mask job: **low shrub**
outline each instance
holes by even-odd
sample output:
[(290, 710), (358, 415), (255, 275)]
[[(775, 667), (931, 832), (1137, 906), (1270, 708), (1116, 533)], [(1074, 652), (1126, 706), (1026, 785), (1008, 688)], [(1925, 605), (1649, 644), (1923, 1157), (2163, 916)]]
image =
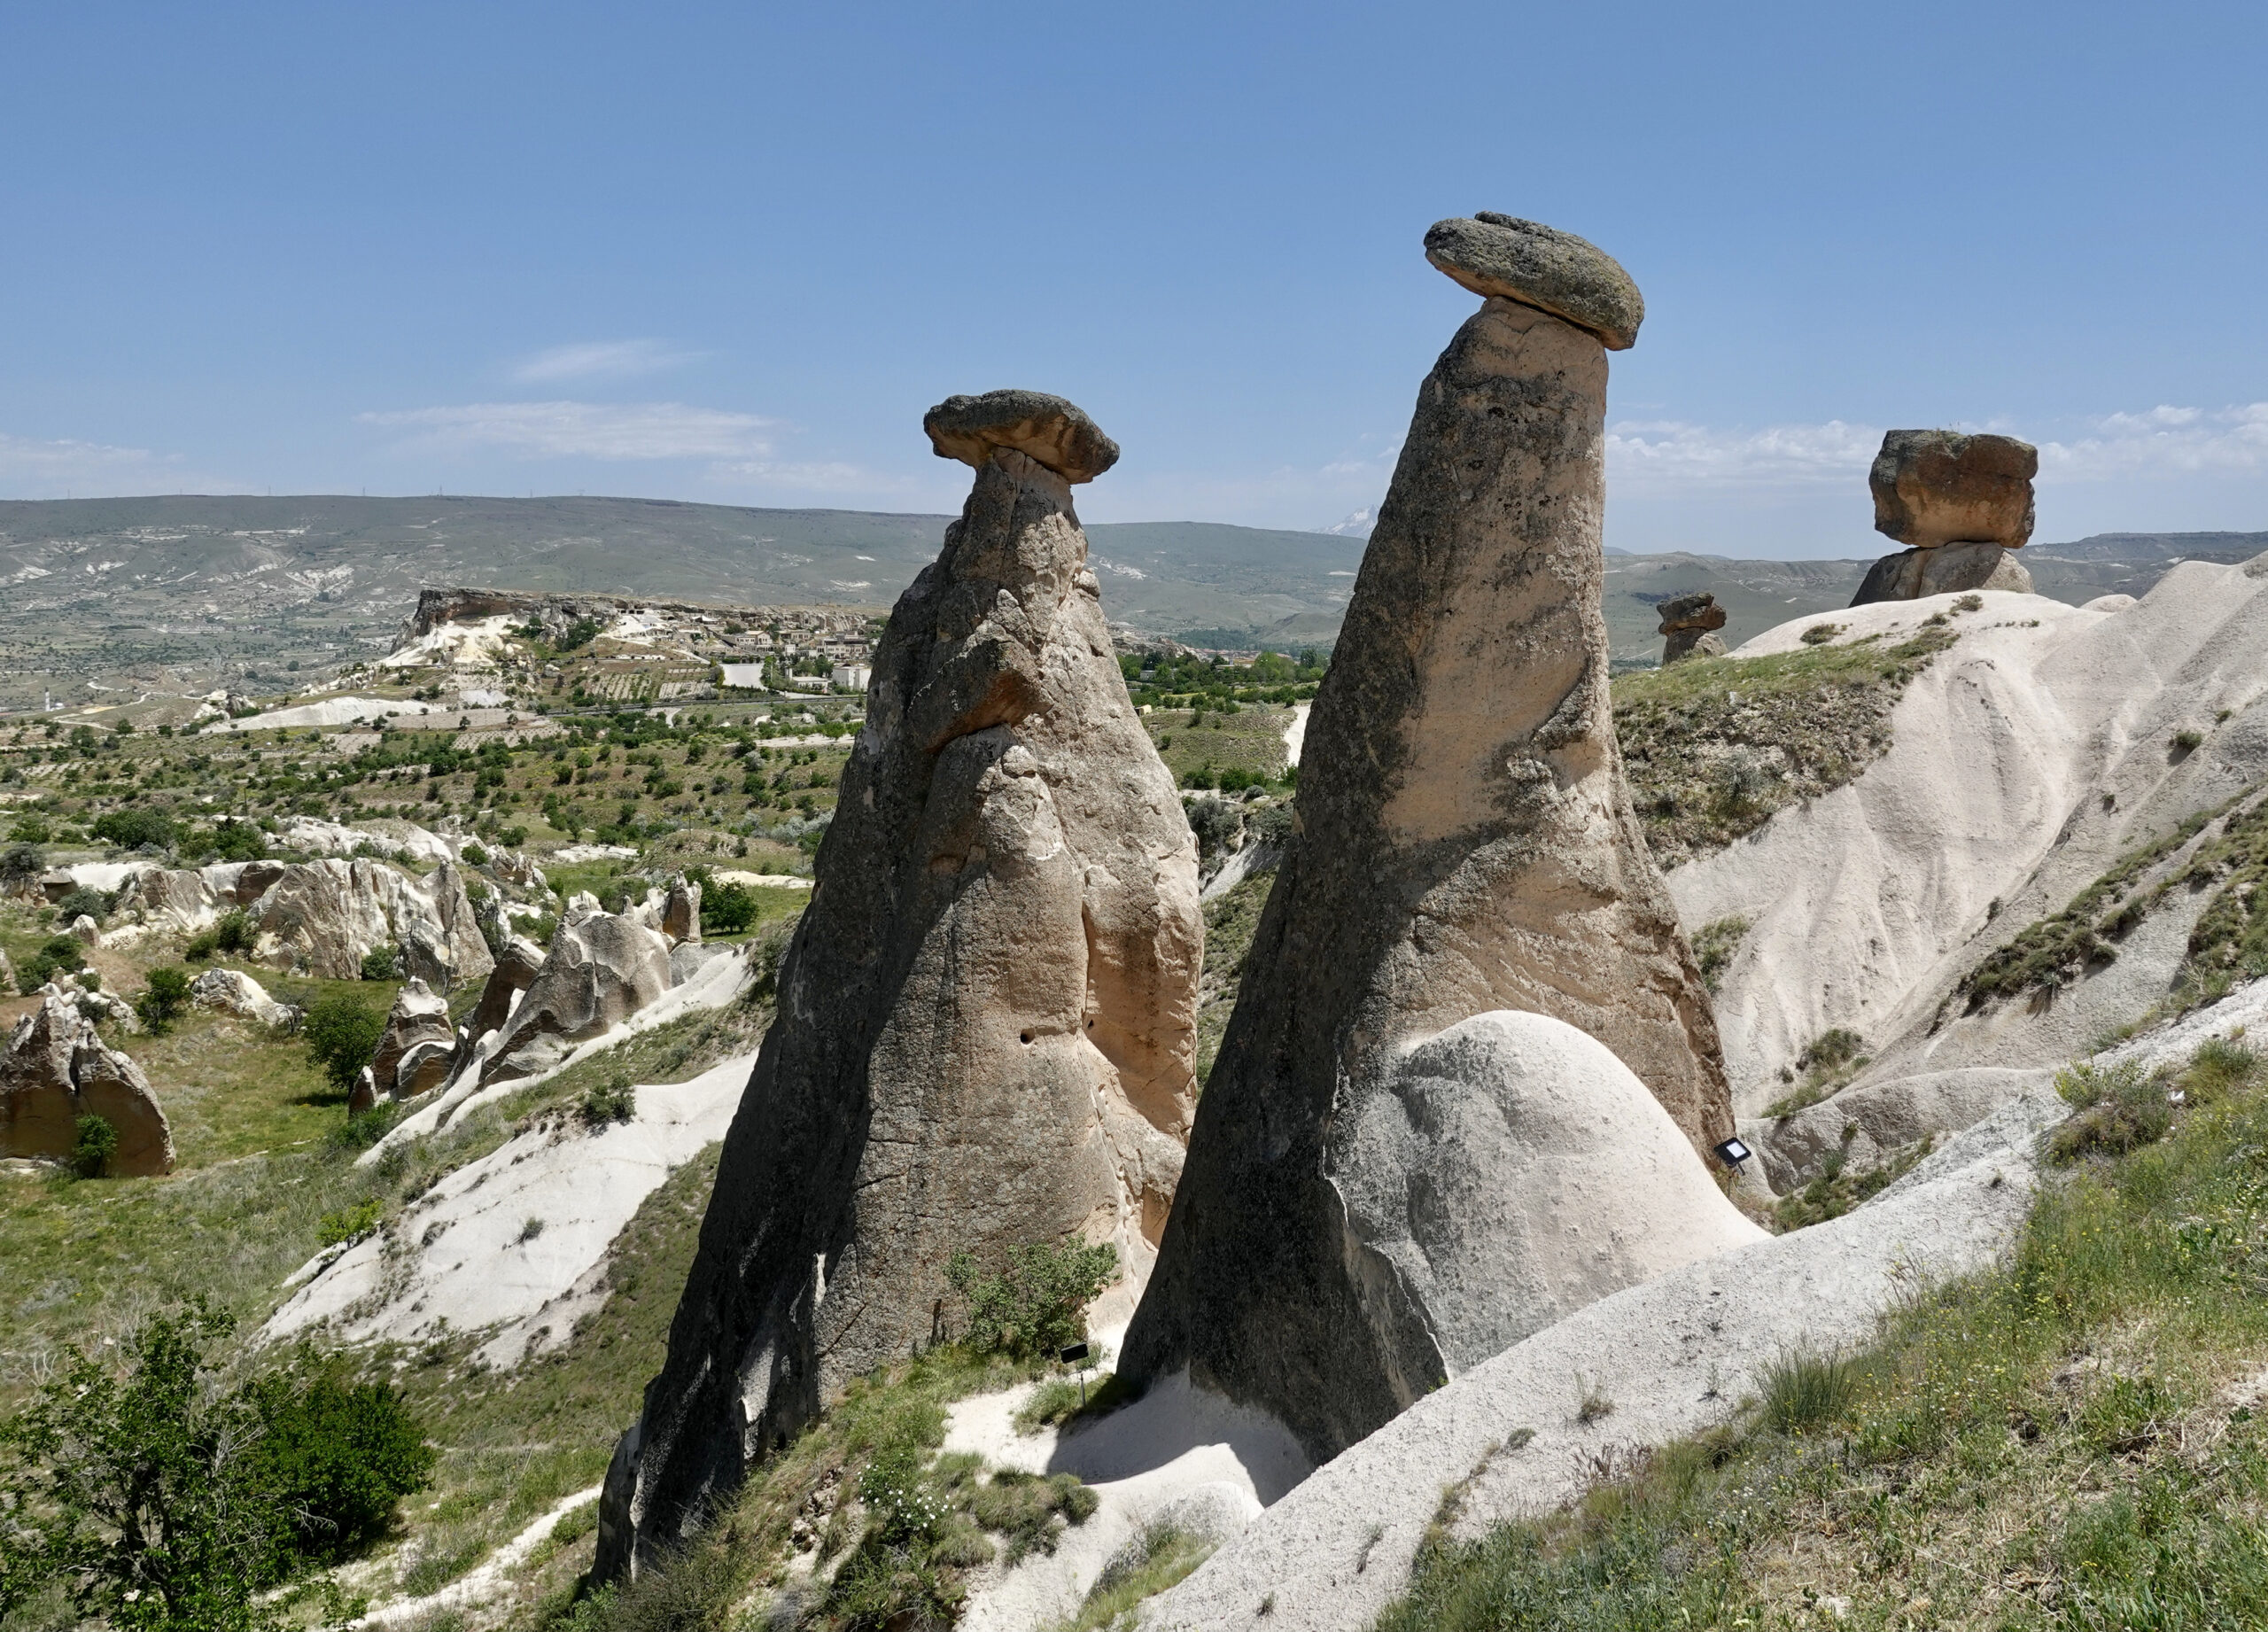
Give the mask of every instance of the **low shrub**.
[(2159, 1140), (2172, 1125), (2174, 1112), (2167, 1084), (2131, 1061), (2108, 1069), (2083, 1063), (2057, 1073), (2056, 1088), (2065, 1101), (2084, 1108), (2055, 1129), (2048, 1140), (2047, 1152), (2052, 1162), (2065, 1165), (2093, 1154), (2119, 1155)]
[(173, 820), (162, 811), (141, 807), (110, 812), (93, 821), (89, 830), (92, 835), (120, 849), (169, 848), (174, 844), (177, 832)]
[(1767, 1368), (1762, 1379), (1761, 1405), (1764, 1422), (1782, 1433), (1797, 1434), (1842, 1417), (1855, 1396), (1859, 1379), (1856, 1363), (1847, 1357), (1797, 1348), (1784, 1353)]
[(999, 1271), (987, 1274), (970, 1253), (957, 1252), (947, 1263), (948, 1280), (967, 1306), (964, 1343), (975, 1353), (1002, 1352), (1019, 1358), (1039, 1356), (1052, 1358), (1060, 1349), (1086, 1339), (1083, 1307), (1116, 1277), (1117, 1259), (1115, 1246), (1073, 1243), (1033, 1243), (1009, 1247)]
[(381, 944), (371, 948), (363, 955), (360, 968), (361, 978), (365, 981), (382, 982), (395, 979), (399, 972), (400, 949), (392, 944)]
[(579, 1119), (593, 1131), (601, 1131), (610, 1124), (632, 1121), (636, 1115), (636, 1092), (626, 1074), (617, 1073), (602, 1084), (594, 1084), (584, 1092), (576, 1107)]
[(385, 1207), (383, 1199), (372, 1198), (355, 1206), (324, 1215), (318, 1223), (318, 1242), (324, 1247), (353, 1242), (372, 1232), (384, 1217)]
[(16, 991), (27, 999), (58, 975), (69, 975), (86, 967), (86, 948), (68, 936), (51, 936), (16, 970)]
[(108, 898), (100, 892), (82, 887), (72, 890), (55, 904), (56, 921), (66, 924), (83, 915), (99, 921), (109, 911)]
[(120, 1136), (114, 1125), (99, 1115), (85, 1115), (76, 1119), (75, 1143), (68, 1165), (71, 1172), (81, 1179), (93, 1179), (105, 1175), (120, 1145)]

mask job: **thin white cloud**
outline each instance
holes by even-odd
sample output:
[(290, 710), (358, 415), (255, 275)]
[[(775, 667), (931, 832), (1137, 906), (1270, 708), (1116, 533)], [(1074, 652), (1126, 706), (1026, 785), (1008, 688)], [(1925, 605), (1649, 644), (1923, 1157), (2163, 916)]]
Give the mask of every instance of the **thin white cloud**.
[(1625, 421), (1608, 427), (1606, 455), (1610, 483), (1634, 486), (1801, 486), (1849, 481), (1854, 472), (1861, 478), (1881, 444), (1881, 430), (1837, 420), (1816, 425), (1780, 425), (1755, 431), (1725, 431), (1679, 421)]
[[(1837, 421), (1728, 431), (1687, 422), (1628, 422), (1611, 425), (1606, 439), (1610, 481), (1637, 490), (1736, 486), (1756, 488), (1839, 485), (1862, 478), (1881, 443), (1881, 428)], [(2109, 479), (2268, 474), (2268, 401), (2210, 410), (2165, 404), (2143, 412), (2118, 412), (2079, 421), (2074, 433), (2057, 439), (2014, 423), (1995, 422), (1985, 428), (2026, 437), (2039, 447), (2042, 486)]]
[(2192, 408), (2163, 405), (2141, 414), (2115, 414), (2100, 417), (2072, 440), (2040, 442), (2041, 482), (2068, 483), (2128, 478), (2251, 475), (2268, 471), (2268, 402), (2256, 402), (2209, 412)]
[(27, 439), (0, 433), (0, 493), (19, 498), (113, 496), (181, 492), (241, 491), (244, 486), (190, 470), (180, 455), (159, 455), (150, 450), (70, 439)]
[(552, 347), (523, 360), (513, 371), (516, 379), (531, 383), (553, 383), (580, 379), (634, 377), (664, 371), (702, 360), (704, 354), (672, 348), (656, 338), (634, 338), (623, 340), (581, 342)]
[(716, 462), (708, 471), (712, 479), (724, 483), (748, 483), (767, 487), (835, 493), (899, 490), (907, 485), (903, 480), (877, 475), (854, 464), (841, 462), (750, 460)]
[(765, 417), (675, 403), (606, 404), (571, 400), (479, 404), (363, 413), (361, 423), (407, 433), (397, 446), (400, 452), (458, 454), (495, 448), (532, 458), (587, 458), (605, 460), (708, 460), (759, 462), (769, 460), (781, 422)]

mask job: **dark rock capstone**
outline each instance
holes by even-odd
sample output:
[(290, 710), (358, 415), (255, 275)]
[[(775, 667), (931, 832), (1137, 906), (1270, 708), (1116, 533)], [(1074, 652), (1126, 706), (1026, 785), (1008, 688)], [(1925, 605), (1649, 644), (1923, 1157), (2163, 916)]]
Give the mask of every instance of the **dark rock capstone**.
[(1506, 298), (1546, 311), (1594, 334), (1610, 351), (1630, 348), (1644, 316), (1643, 297), (1620, 263), (1583, 238), (1534, 221), (1492, 212), (1480, 212), (1472, 218), (1451, 218), (1436, 222), (1425, 236), (1427, 260), (1452, 279), (1480, 295)]
[(1032, 391), (1006, 388), (975, 395), (955, 395), (928, 410), (922, 424), (937, 456), (959, 460), (981, 470), (995, 449), (1006, 448), (1023, 453), (1074, 485), (1091, 481), (1116, 464), (1121, 450), (1084, 411), (1062, 398)]

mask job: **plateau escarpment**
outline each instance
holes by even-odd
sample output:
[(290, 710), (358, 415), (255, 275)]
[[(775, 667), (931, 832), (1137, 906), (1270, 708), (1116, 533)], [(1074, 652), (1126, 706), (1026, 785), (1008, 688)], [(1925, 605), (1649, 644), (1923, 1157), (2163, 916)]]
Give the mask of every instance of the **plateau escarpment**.
[[(1428, 257), (1487, 297), (1428, 376), (1303, 742), (1296, 828), (1242, 972), (1238, 1006), (1214, 1066), (1157, 1271), (1128, 1338), (1124, 1372), (1146, 1384), (1177, 1371), (1279, 1416), (1319, 1459), (1360, 1439), (1437, 1383), (1611, 1287), (1753, 1237), (1693, 1154), (1731, 1133), (1730, 1107), (1706, 996), (1628, 802), (1609, 712), (1600, 543), (1606, 346), (1629, 344), (1643, 307), (1623, 269), (1583, 241), (1505, 217), (1440, 223), (1427, 237)], [(1543, 1104), (1562, 1092), (1583, 1100), (1581, 1120), (1612, 1129), (1583, 1183), (1566, 1193), (1511, 1185), (1512, 1170), (1555, 1138)], [(1572, 1237), (1592, 1232), (1604, 1250), (1577, 1276), (1550, 1267)], [(1475, 1018), (1506, 1009), (1557, 1023), (1512, 1035)], [(1581, 1069), (1579, 1031), (1612, 1069)], [(1639, 1158), (1666, 1134), (1679, 1160)], [(1474, 1023), (1458, 1047), (1430, 1044)]]
[(867, 711), (817, 864), (813, 897), (779, 974), (780, 1008), (727, 1138), (699, 1253), (672, 1331), (669, 1359), (607, 1476), (598, 1574), (610, 1580), (671, 1549), (757, 1457), (777, 1449), (850, 1379), (941, 1335), (950, 1256), (1076, 1235), (1112, 1242), (1138, 1286), (1173, 1196), (1195, 1096), (1192, 1047), (1200, 937), (1194, 846), (1174, 787), (1126, 696), (1070, 492), (1115, 462), (1117, 449), (1071, 404), (1030, 392), (950, 399), (924, 423), (939, 454), (975, 466), (975, 490), (938, 558), (900, 599), (877, 650)]

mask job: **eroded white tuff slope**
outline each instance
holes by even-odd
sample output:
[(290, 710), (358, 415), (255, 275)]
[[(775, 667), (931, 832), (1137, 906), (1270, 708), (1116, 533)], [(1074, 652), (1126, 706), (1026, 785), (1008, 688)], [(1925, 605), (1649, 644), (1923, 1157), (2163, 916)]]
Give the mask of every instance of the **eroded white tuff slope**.
[[(2081, 1052), (2102, 1025), (2131, 1020), (2163, 995), (2188, 933), (2182, 902), (2138, 935), (2116, 964), (2047, 1006), (2020, 1003), (1930, 1026), (1962, 975), (2023, 926), (2059, 910), (2125, 851), (2268, 776), (2268, 711), (2253, 707), (2268, 688), (2268, 557), (2239, 566), (2181, 563), (2139, 603), (2117, 596), (2075, 609), (2037, 596), (1986, 592), (1981, 611), (1959, 612), (1955, 596), (1863, 606), (1836, 616), (1843, 639), (1905, 639), (1933, 614), (1946, 613), (1961, 637), (1908, 686), (1891, 717), (1892, 747), (1852, 782), (1806, 805), (1783, 810), (1751, 837), (1669, 874), (1669, 885), (1688, 930), (1737, 915), (1752, 924), (1721, 981), (1715, 1008), (1739, 1110), (1751, 1116), (1787, 1090), (1780, 1076), (1810, 1040), (1834, 1026), (1858, 1030), (1876, 1054), (1871, 1077), (1959, 1069), (2052, 1065)], [(1759, 635), (1736, 656), (1798, 650), (1809, 617)], [(2185, 728), (2204, 732), (2204, 745), (2186, 755), (2168, 745)]]
[[(1848, 1347), (1869, 1339), (1884, 1308), (1921, 1279), (1969, 1273), (1994, 1261), (2021, 1227), (2036, 1174), (2031, 1151), (2039, 1131), (2064, 1111), (2051, 1092), (2040, 1091), (2009, 1104), (1868, 1205), (1829, 1224), (1749, 1244), (1598, 1300), (1454, 1379), (1331, 1461), (1266, 1512), (1178, 1587), (1152, 1601), (1140, 1624), (1149, 1632), (1208, 1632), (1254, 1626), (1280, 1632), (1356, 1632), (1408, 1588), (1417, 1551), (1449, 1486), (1469, 1479), (1458, 1534), (1470, 1538), (1508, 1519), (1535, 1516), (1574, 1499), (1594, 1480), (1601, 1457), (1666, 1442), (1728, 1418), (1766, 1367), (1792, 1346)], [(1586, 1386), (1613, 1400), (1612, 1414), (1587, 1424), (1579, 1416)]]
[(508, 1366), (571, 1335), (577, 1319), (605, 1301), (603, 1272), (608, 1249), (649, 1194), (706, 1146), (723, 1137), (755, 1059), (753, 1053), (731, 1058), (685, 1084), (637, 1087), (635, 1117), (593, 1130), (565, 1113), (448, 1175), (378, 1232), (314, 1259), (293, 1278), (302, 1284), (262, 1330), (265, 1338), (284, 1338), (324, 1322), (337, 1341), (419, 1342), (442, 1331), (490, 1332), (481, 1355), (491, 1365)]

